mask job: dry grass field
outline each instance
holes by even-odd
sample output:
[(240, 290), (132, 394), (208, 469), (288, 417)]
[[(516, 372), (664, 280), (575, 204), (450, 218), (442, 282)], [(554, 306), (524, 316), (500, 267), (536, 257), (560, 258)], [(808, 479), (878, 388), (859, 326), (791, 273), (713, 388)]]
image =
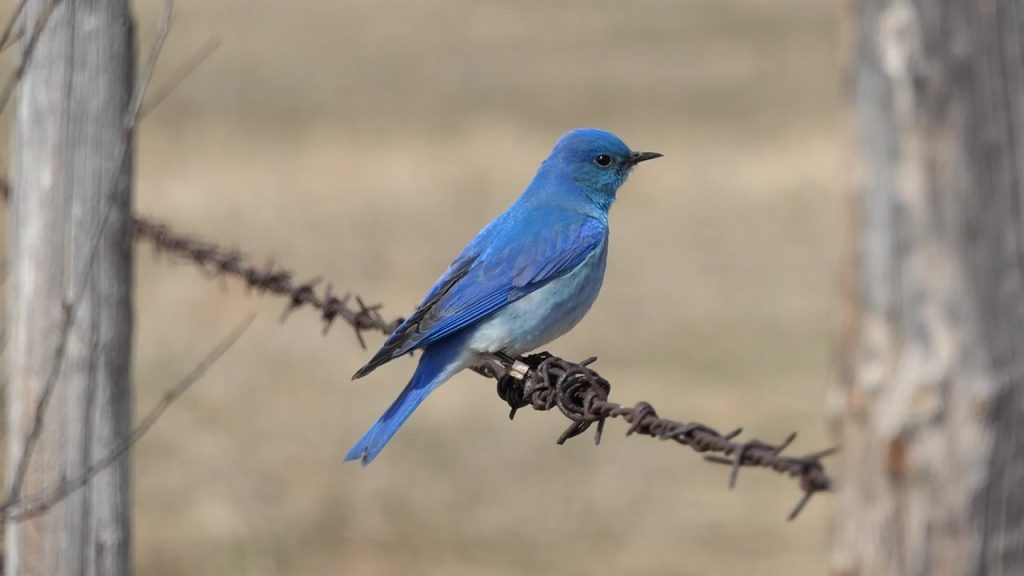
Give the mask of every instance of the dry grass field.
[[(701, 421), (773, 441), (799, 429), (795, 451), (817, 450), (831, 443), (823, 414), (836, 314), (838, 257), (842, 231), (837, 3), (818, 0), (358, 1), (182, 0), (156, 83), (211, 35), (222, 38), (222, 48), (144, 122), (139, 139), (137, 208), (149, 216), (357, 292), (395, 315), (406, 314), (469, 238), (518, 195), (560, 134), (578, 125), (610, 128), (636, 148), (666, 154), (637, 170), (613, 209), (609, 269), (602, 295), (585, 322), (549, 349), (567, 358), (599, 357), (597, 368), (613, 382), (613, 399), (652, 402), (664, 416)], [(812, 575), (825, 573), (829, 500), (820, 496), (794, 524), (784, 519), (799, 495), (793, 481), (752, 470), (730, 492), (727, 469), (706, 464), (694, 453), (649, 439), (624, 437), (622, 423), (609, 423), (601, 447), (586, 437), (556, 446), (563, 419), (526, 411), (510, 423), (491, 383), (463, 374), (432, 395), (370, 468), (342, 463), (342, 455), (397, 395), (414, 366), (402, 359), (355, 383), (348, 378), (370, 355), (342, 325), (322, 337), (316, 315), (302, 310), (281, 326), (281, 302), (249, 296), (236, 282), (221, 283), (139, 251), (135, 376), (139, 411), (150, 405), (251, 309), (260, 315), (245, 337), (155, 428), (135, 453), (137, 566), (139, 575), (517, 575), (521, 574)], [(152, 36), (158, 2), (138, 3), (141, 42)]]

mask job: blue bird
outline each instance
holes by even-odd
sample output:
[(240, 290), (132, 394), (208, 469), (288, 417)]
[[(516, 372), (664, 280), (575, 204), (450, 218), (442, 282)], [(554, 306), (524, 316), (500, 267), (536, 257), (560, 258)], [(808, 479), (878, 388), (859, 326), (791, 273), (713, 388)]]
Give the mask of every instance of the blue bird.
[(608, 214), (617, 192), (637, 163), (662, 156), (655, 152), (634, 152), (611, 132), (595, 129), (575, 129), (563, 135), (521, 196), (473, 239), (431, 289), (417, 309), (394, 331), (371, 360), (352, 377), (361, 378), (385, 363), (414, 350), (423, 350), (412, 380), (380, 418), (346, 455), (346, 460), (361, 459), (364, 466), (373, 460), (428, 394), (459, 371), (479, 363), (481, 354), (500, 352), (515, 357), (550, 342), (572, 329), (584, 316), (598, 295), (604, 276), (608, 244)]

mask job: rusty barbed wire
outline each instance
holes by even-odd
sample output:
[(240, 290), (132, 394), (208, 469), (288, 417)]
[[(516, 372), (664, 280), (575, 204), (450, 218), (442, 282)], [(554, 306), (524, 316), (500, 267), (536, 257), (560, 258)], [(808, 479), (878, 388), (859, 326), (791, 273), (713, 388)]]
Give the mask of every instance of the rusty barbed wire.
[(380, 314), (381, 304), (367, 305), (360, 297), (349, 294), (339, 297), (333, 291), (332, 285), (328, 284), (320, 291), (321, 278), (316, 278), (303, 282), (296, 282), (294, 273), (271, 262), (261, 267), (250, 262), (242, 251), (226, 249), (212, 243), (175, 233), (166, 225), (141, 217), (136, 217), (133, 222), (133, 233), (137, 240), (149, 243), (159, 253), (165, 253), (190, 261), (201, 269), (215, 276), (224, 275), (241, 279), (249, 289), (288, 298), (289, 302), (282, 316), (282, 321), (298, 308), (309, 307), (319, 310), (323, 326), (324, 335), (339, 317), (352, 327), (361, 346), (365, 349), (366, 345), (363, 333), (369, 331), (389, 335), (404, 319), (387, 320)]
[[(513, 360), (502, 358), (498, 361), (506, 370), (504, 374), (495, 374), (492, 367), (487, 375), (498, 377), (497, 393), (511, 408), (509, 418), (513, 419), (518, 409), (529, 406), (538, 411), (547, 411), (556, 407), (572, 422), (558, 439), (558, 445), (583, 433), (596, 423), (595, 443), (600, 443), (605, 421), (609, 418), (622, 418), (631, 425), (625, 435), (641, 434), (665, 440), (671, 440), (700, 452), (712, 452), (723, 454), (704, 456), (707, 461), (731, 466), (730, 488), (735, 487), (740, 468), (744, 466), (764, 467), (798, 479), (804, 494), (789, 516), (790, 521), (796, 517), (815, 493), (831, 491), (832, 482), (820, 460), (836, 452), (834, 448), (799, 457), (785, 456), (781, 453), (797, 438), (794, 431), (782, 443), (774, 445), (757, 440), (739, 442), (734, 440), (742, 433), (742, 428), (723, 434), (708, 426), (697, 423), (686, 423), (659, 417), (653, 406), (645, 401), (630, 407), (609, 400), (610, 383), (590, 367), (596, 357), (576, 363), (542, 352)], [(515, 362), (522, 362), (527, 369), (521, 378), (523, 368), (514, 366)]]
[[(556, 407), (572, 422), (556, 441), (561, 444), (597, 425), (595, 442), (599, 444), (607, 418), (621, 418), (631, 425), (625, 435), (639, 434), (676, 442), (699, 452), (715, 452), (705, 457), (708, 462), (731, 465), (730, 488), (735, 487), (740, 467), (761, 467), (798, 479), (803, 496), (788, 517), (795, 519), (815, 493), (832, 491), (833, 483), (820, 460), (838, 450), (833, 448), (797, 457), (781, 454), (795, 439), (796, 433), (790, 434), (782, 443), (775, 445), (757, 440), (736, 441), (743, 428), (724, 434), (707, 425), (660, 418), (652, 405), (642, 401), (631, 407), (608, 400), (611, 384), (590, 366), (596, 357), (576, 363), (543, 352), (518, 358), (495, 354), (473, 370), (496, 380), (498, 396), (511, 406), (510, 419), (522, 408), (529, 406), (538, 411), (548, 411)], [(299, 307), (312, 307), (320, 312), (325, 334), (339, 317), (352, 327), (361, 345), (366, 348), (363, 332), (371, 331), (389, 335), (402, 321), (402, 317), (388, 321), (382, 316), (380, 304), (368, 305), (358, 296), (336, 297), (330, 283), (318, 294), (321, 278), (296, 283), (294, 273), (271, 262), (261, 267), (250, 262), (243, 252), (177, 233), (168, 226), (142, 217), (134, 217), (132, 225), (136, 241), (149, 242), (158, 253), (170, 255), (192, 263), (213, 276), (228, 276), (240, 279), (252, 290), (288, 298), (282, 320)], [(0, 196), (6, 199), (8, 189), (6, 181), (0, 181)]]
[[(833, 484), (820, 459), (836, 452), (834, 448), (798, 457), (782, 454), (796, 437), (795, 433), (776, 445), (757, 440), (737, 441), (742, 428), (723, 434), (706, 425), (672, 420), (660, 417), (652, 406), (644, 401), (629, 407), (609, 400), (611, 384), (589, 366), (596, 358), (576, 363), (543, 352), (516, 359), (498, 354), (489, 357), (474, 371), (497, 380), (497, 395), (511, 406), (510, 419), (521, 408), (528, 406), (544, 412), (556, 407), (572, 422), (558, 439), (559, 445), (596, 425), (596, 442), (600, 441), (605, 421), (610, 418), (621, 418), (630, 424), (627, 435), (639, 434), (677, 442), (698, 452), (715, 453), (704, 457), (707, 461), (731, 466), (730, 487), (735, 487), (740, 467), (761, 467), (798, 479), (803, 495), (788, 518), (794, 520), (814, 494), (832, 490)], [(214, 276), (231, 276), (243, 280), (249, 288), (289, 299), (282, 320), (297, 308), (312, 307), (320, 312), (325, 333), (336, 319), (341, 318), (353, 328), (361, 345), (366, 348), (363, 332), (379, 332), (387, 336), (403, 321), (400, 317), (388, 322), (381, 313), (381, 304), (367, 305), (357, 296), (335, 297), (330, 283), (319, 293), (320, 278), (298, 283), (291, 271), (271, 263), (261, 267), (250, 262), (243, 252), (179, 234), (167, 226), (137, 216), (133, 224), (136, 240), (148, 242), (161, 253), (167, 253), (191, 262)]]

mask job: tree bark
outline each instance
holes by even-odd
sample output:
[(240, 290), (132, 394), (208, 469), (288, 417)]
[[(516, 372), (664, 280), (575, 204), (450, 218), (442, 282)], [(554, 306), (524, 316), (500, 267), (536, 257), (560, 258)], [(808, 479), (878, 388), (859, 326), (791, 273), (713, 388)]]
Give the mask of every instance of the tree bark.
[(858, 155), (853, 201), (855, 217), (848, 320), (844, 334), (843, 370), (831, 400), (842, 447), (831, 570), (838, 575), (1024, 575), (1024, 220), (1024, 4), (1018, 0), (852, 0), (849, 5), (850, 81)]
[[(132, 173), (132, 130), (125, 125), (133, 90), (135, 37), (128, 0), (63, 0), (57, 4), (40, 36), (18, 89), (13, 130), (12, 186), (8, 248), (10, 275), (8, 282), (9, 383), (8, 390), (7, 481), (10, 486), (34, 418), (36, 405), (47, 383), (51, 367), (60, 366), (38, 445), (34, 449), (23, 492), (26, 496), (78, 475), (89, 463), (109, 452), (130, 433), (132, 396), (130, 377), (132, 321), (132, 250), (130, 232)], [(98, 475), (91, 483), (39, 517), (19, 523), (8, 522), (5, 535), (5, 574), (51, 576), (121, 576), (131, 573), (130, 461), (126, 457)], [(30, 37), (37, 20), (46, 13), (50, 0), (29, 0), (22, 18), (24, 38)], [(65, 353), (58, 355), (64, 323), (70, 320)]]

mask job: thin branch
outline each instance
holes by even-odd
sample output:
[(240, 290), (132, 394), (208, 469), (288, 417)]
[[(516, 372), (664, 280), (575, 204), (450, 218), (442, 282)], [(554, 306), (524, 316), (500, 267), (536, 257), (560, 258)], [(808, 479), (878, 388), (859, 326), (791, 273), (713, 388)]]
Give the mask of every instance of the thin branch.
[[(103, 189), (109, 189), (100, 222), (90, 242), (85, 266), (81, 273), (70, 286), (71, 301), (64, 304), (60, 334), (50, 369), (35, 407), (31, 426), (25, 440), (9, 493), (9, 500), (16, 503), (20, 500), (30, 464), (42, 430), (48, 406), (55, 390), (65, 359), (69, 334), (76, 322), (82, 296), (85, 292), (85, 286), (92, 276), (100, 245), (117, 197), (114, 191), (121, 186), (129, 157), (131, 132), (138, 117), (138, 105), (130, 107), (124, 134), (118, 141), (119, 147), (116, 173), (112, 176), (112, 185)], [(158, 33), (149, 57), (148, 69), (154, 67), (165, 38), (169, 31), (173, 5), (173, 0), (165, 0), (165, 10), (161, 17)], [(51, 13), (52, 9), (43, 12), (39, 19), (22, 63), (27, 63), (29, 52), (33, 50), (39, 35)], [(145, 94), (150, 76), (143, 76), (135, 89), (131, 102), (141, 102)], [(47, 7), (54, 7), (61, 0), (51, 0)], [(19, 72), (12, 80), (12, 86), (22, 76)], [(4, 189), (9, 191), (9, 186), (5, 185)]]
[(91, 277), (99, 247), (110, 218), (117, 195), (114, 193), (121, 185), (126, 172), (131, 149), (131, 135), (136, 127), (142, 102), (148, 89), (151, 78), (173, 20), (173, 0), (165, 0), (155, 37), (144, 70), (135, 87), (128, 108), (123, 129), (124, 133), (122, 138), (118, 140), (117, 169), (113, 175), (111, 185), (104, 188), (109, 190), (103, 208), (100, 223), (94, 234), (90, 243), (90, 248), (84, 273), (78, 286), (83, 287)]
[(0, 37), (0, 52), (5, 51), (16, 38), (12, 38), (12, 34), (26, 5), (27, 5), (28, 0), (20, 0), (6, 24)]
[(54, 360), (51, 365), (41, 393), (34, 408), (32, 424), (24, 442), (12, 482), (8, 500), (15, 502), (20, 500), (24, 484), (34, 451), (43, 430), (43, 424), (49, 403), (55, 389), (61, 367), (65, 356), (69, 333), (74, 323), (75, 317), (75, 310), (66, 305), (62, 309), (62, 322)]
[(175, 70), (167, 81), (155, 90), (150, 98), (142, 104), (139, 113), (139, 118), (144, 118), (158, 106), (186, 79), (220, 47), (222, 40), (218, 37), (213, 37), (208, 40), (190, 57)]
[[(26, 438), (12, 482), (9, 498), (11, 502), (19, 502), (35, 447), (41, 434), (46, 412), (56, 386), (66, 352), (68, 336), (77, 319), (78, 302), (84, 286), (92, 274), (98, 248), (112, 211), (115, 194), (109, 194), (100, 223), (91, 243), (86, 265), (79, 282), (75, 284), (79, 289), (71, 293), (75, 295), (74, 300), (63, 308), (61, 331), (51, 367), (35, 407), (32, 425)], [(119, 186), (124, 173), (129, 151), (128, 135), (135, 127), (142, 114), (142, 104), (163, 46), (169, 33), (173, 19), (173, 0), (165, 0), (156, 35), (142, 76), (133, 93), (126, 119), (126, 134), (119, 151), (118, 170), (114, 177), (114, 186)], [(0, 102), (0, 111), (4, 109), (14, 87), (22, 77), (44, 27), (60, 0), (51, 0), (37, 20), (19, 66), (8, 82)], [(217, 46), (207, 43), (198, 58), (194, 57), (185, 69), (186, 73), (176, 75), (173, 85), (158, 92), (159, 99), (145, 109), (147, 113), (188, 75)], [(9, 183), (5, 180), (0, 185), (3, 197), (7, 199), (10, 192)], [(8, 37), (18, 13), (9, 22), (4, 37)], [(16, 10), (21, 13), (27, 0), (22, 0)]]
[(24, 37), (24, 32), (22, 28), (17, 28), (11, 35), (6, 44), (0, 45), (0, 53), (1, 53), (9, 49)]
[(129, 436), (106, 455), (93, 463), (77, 476), (61, 482), (56, 486), (36, 492), (21, 499), (9, 498), (7, 502), (0, 504), (0, 516), (15, 523), (42, 514), (88, 484), (94, 477), (117, 461), (129, 451), (146, 435), (167, 409), (205, 375), (210, 368), (243, 336), (255, 318), (255, 314), (250, 314), (245, 318), (223, 339), (202, 358), (191, 371), (174, 386), (166, 391), (161, 398), (132, 431)]
[(126, 130), (134, 129), (138, 118), (143, 99), (153, 76), (159, 57), (170, 31), (173, 20), (174, 0), (164, 0), (163, 9), (161, 16), (158, 22), (156, 34), (146, 63), (129, 105), (126, 120)]
[(143, 73), (136, 85), (126, 114), (123, 137), (118, 140), (117, 169), (113, 176), (111, 185), (105, 189), (109, 190), (102, 212), (100, 223), (90, 243), (90, 250), (80, 286), (84, 286), (91, 277), (99, 247), (110, 219), (117, 196), (114, 192), (122, 186), (122, 181), (127, 171), (131, 148), (131, 135), (137, 124), (141, 107), (158, 60), (173, 20), (174, 0), (165, 0), (155, 37)]
[[(24, 74), (31, 60), (38, 42), (47, 23), (58, 5), (63, 0), (51, 0), (46, 5), (33, 26), (32, 33), (29, 37), (19, 63), (6, 82), (0, 95), (0, 114), (5, 109), (16, 86)], [(18, 7), (20, 11), (24, 7)]]

